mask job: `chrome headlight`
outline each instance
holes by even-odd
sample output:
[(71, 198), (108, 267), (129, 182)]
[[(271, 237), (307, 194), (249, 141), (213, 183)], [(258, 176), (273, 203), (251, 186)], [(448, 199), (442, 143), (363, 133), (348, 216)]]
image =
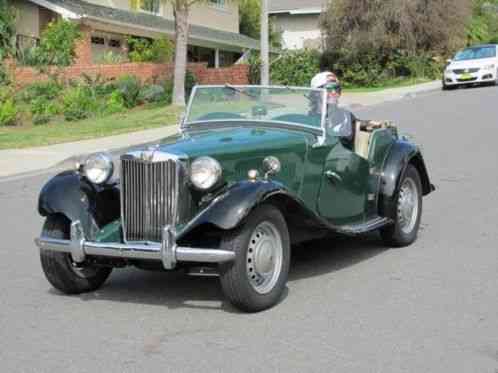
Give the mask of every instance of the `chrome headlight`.
[(206, 190), (211, 188), (218, 182), (221, 177), (222, 173), (222, 169), (219, 163), (214, 159), (210, 157), (199, 157), (192, 163), (190, 173), (190, 179), (193, 185), (198, 189), (202, 190)]
[(114, 169), (114, 165), (112, 159), (109, 155), (102, 153), (96, 153), (88, 157), (84, 164), (83, 169), (84, 174), (89, 181), (96, 184), (101, 184), (105, 183), (111, 179)]

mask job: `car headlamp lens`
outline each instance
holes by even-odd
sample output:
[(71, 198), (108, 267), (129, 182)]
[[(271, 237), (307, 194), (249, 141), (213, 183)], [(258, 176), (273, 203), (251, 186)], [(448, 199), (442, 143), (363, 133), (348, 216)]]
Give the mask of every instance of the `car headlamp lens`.
[(210, 157), (199, 157), (192, 163), (191, 168), (190, 178), (193, 185), (197, 188), (202, 190), (206, 190), (211, 188), (218, 182), (220, 178), (222, 173), (222, 169), (219, 163), (214, 159)]
[(102, 153), (98, 153), (92, 155), (88, 157), (84, 165), (84, 174), (89, 181), (96, 184), (102, 184), (107, 182), (112, 176), (114, 170), (114, 166), (111, 158), (109, 155)]
[(489, 65), (487, 65), (483, 68), (486, 70), (491, 70), (495, 69), (496, 66), (493, 64)]

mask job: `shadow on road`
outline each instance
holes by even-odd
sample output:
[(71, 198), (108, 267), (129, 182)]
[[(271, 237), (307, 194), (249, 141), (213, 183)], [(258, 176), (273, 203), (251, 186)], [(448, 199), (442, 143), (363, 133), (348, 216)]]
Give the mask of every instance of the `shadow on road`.
[[(218, 278), (203, 278), (186, 276), (183, 271), (171, 272), (150, 272), (129, 268), (114, 271), (107, 283), (99, 291), (80, 295), (80, 299), (87, 301), (105, 301), (164, 306), (172, 309), (181, 308), (207, 309), (222, 310), (232, 313), (240, 313), (227, 302), (222, 293)], [(386, 250), (377, 234), (373, 234), (358, 238), (348, 238), (336, 237), (313, 241), (293, 247), (292, 252), (293, 257), (289, 279), (290, 283), (300, 281), (338, 271), (351, 266), (380, 254)], [(291, 291), (287, 288), (282, 301)], [(53, 294), (60, 294), (52, 289)]]

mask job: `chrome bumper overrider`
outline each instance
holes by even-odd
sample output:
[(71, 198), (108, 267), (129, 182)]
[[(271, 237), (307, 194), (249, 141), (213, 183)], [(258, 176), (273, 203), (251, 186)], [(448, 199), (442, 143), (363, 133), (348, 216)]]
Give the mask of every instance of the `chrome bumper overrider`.
[(175, 233), (171, 226), (167, 226), (163, 229), (162, 238), (162, 243), (140, 244), (105, 243), (91, 242), (85, 240), (82, 227), (80, 221), (72, 222), (71, 229), (71, 240), (58, 239), (46, 237), (40, 237), (35, 239), (35, 244), (42, 250), (47, 250), (67, 253), (71, 254), (73, 261), (77, 263), (81, 263), (85, 260), (87, 255), (131, 259), (153, 260), (162, 261), (164, 268), (170, 270), (176, 267), (177, 262), (218, 263), (232, 261), (235, 257), (235, 253), (230, 251), (223, 250), (183, 247), (177, 246)]

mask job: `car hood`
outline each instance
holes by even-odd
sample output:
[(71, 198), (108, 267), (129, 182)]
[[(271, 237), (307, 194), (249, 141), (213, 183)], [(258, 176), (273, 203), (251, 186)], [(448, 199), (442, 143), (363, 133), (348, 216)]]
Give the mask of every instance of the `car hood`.
[(493, 64), (497, 62), (496, 58), (488, 58), (484, 59), (468, 60), (459, 61), (455, 61), (451, 62), (448, 66), (449, 69), (455, 69), (476, 68), (481, 68), (488, 65)]
[(232, 128), (212, 129), (201, 131), (189, 131), (166, 138), (154, 146), (159, 151), (174, 154), (187, 158), (189, 162), (200, 156), (210, 156), (217, 160), (223, 168), (223, 177), (226, 182), (234, 182), (247, 178), (248, 170), (255, 169), (262, 173), (262, 163), (264, 158), (271, 155), (279, 158), (282, 164), (282, 170), (276, 179), (293, 189), (298, 190), (304, 173), (304, 166), (308, 147), (314, 140), (313, 135), (305, 133), (283, 129), (246, 127), (230, 127)]

